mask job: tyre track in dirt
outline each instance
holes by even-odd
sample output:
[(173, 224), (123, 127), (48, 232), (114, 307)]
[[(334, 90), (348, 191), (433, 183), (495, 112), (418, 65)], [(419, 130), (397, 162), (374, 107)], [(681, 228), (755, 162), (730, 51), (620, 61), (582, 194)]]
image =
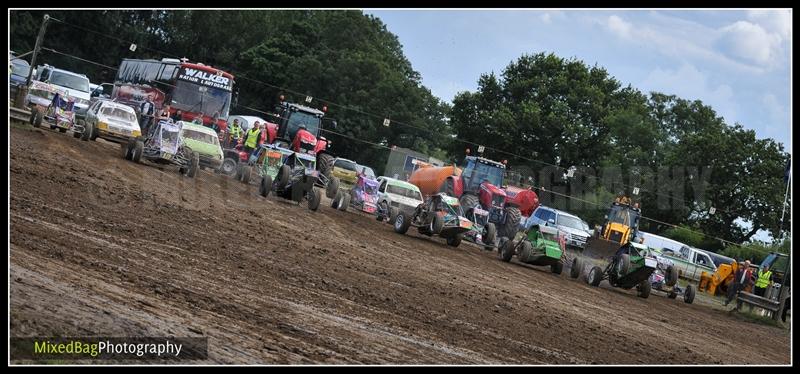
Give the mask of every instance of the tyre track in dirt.
[[(80, 142), (52, 131), (11, 128), (11, 336), (62, 334), (168, 334), (209, 337), (210, 362), (229, 363), (789, 363), (788, 331), (740, 321), (722, 312), (653, 295), (645, 301), (630, 291), (591, 287), (580, 281), (550, 274), (549, 269), (498, 261), (495, 255), (472, 245), (450, 248), (441, 239), (422, 237), (412, 229), (407, 236), (395, 234), (391, 227), (363, 214), (334, 211), (324, 198), (318, 213), (273, 197), (261, 198), (255, 185), (245, 187), (232, 179), (202, 171), (196, 181), (181, 177), (174, 168), (137, 164), (122, 160), (117, 146), (103, 142)], [(729, 343), (738, 340), (763, 342), (763, 346), (741, 347)]]

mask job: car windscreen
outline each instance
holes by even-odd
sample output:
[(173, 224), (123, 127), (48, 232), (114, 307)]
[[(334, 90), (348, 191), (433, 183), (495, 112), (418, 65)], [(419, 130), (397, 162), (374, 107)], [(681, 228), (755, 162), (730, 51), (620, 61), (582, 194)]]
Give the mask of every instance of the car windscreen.
[(563, 215), (559, 215), (557, 219), (557, 224), (560, 226), (564, 226), (581, 230), (588, 231), (589, 227), (581, 220), (576, 217), (569, 216)]
[(202, 142), (207, 144), (218, 145), (218, 137), (211, 134), (190, 129), (183, 129), (183, 137), (194, 140)]
[(341, 168), (347, 170), (353, 171), (357, 171), (356, 166), (357, 166), (354, 162), (343, 160), (336, 160), (334, 166), (334, 167)]
[(53, 71), (49, 79), (50, 83), (56, 85), (69, 88), (75, 90), (88, 93), (90, 92), (89, 86), (89, 82), (88, 78), (79, 75), (69, 74), (57, 71)]
[(103, 107), (100, 112), (100, 114), (116, 119), (128, 122), (137, 122), (135, 114), (131, 111), (127, 111), (121, 108), (109, 107)]
[(409, 198), (420, 201), (422, 200), (420, 192), (412, 189), (400, 186), (390, 184), (387, 188), (387, 193), (394, 194)]

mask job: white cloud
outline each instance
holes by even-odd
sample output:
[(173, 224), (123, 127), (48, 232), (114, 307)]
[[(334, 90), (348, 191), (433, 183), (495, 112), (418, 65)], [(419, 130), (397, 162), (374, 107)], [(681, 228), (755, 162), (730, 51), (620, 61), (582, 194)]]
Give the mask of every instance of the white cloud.
[(629, 38), (632, 26), (632, 25), (615, 14), (607, 18), (607, 26), (609, 30), (623, 38)]
[(738, 21), (720, 29), (720, 35), (716, 44), (721, 47), (723, 51), (737, 58), (761, 65), (771, 65), (780, 53), (781, 43), (781, 36), (776, 33), (769, 33), (759, 25), (745, 21)]
[(733, 89), (729, 85), (725, 84), (714, 86), (710, 84), (707, 76), (691, 64), (683, 64), (679, 69), (673, 70), (657, 68), (650, 73), (647, 78), (637, 86), (646, 92), (655, 91), (667, 94), (673, 94), (683, 99), (690, 100), (701, 100), (705, 105), (709, 105), (716, 111), (718, 115), (723, 117), (727, 123), (732, 124), (738, 120), (736, 108), (734, 101)]
[(722, 31), (695, 22), (662, 14), (654, 11), (648, 13), (645, 19), (630, 21), (625, 20), (618, 16), (614, 15), (600, 19), (595, 19), (594, 23), (600, 25), (622, 39), (659, 54), (670, 57), (685, 63), (691, 63), (702, 60), (748, 74), (762, 74), (767, 68), (764, 64), (756, 64), (750, 60), (742, 61), (738, 56), (734, 58), (713, 48)]
[(774, 126), (781, 126), (784, 124), (780, 123), (788, 120), (785, 109), (780, 103), (776, 96), (771, 93), (769, 93), (762, 96), (762, 102), (764, 109), (767, 113), (770, 118), (770, 122), (772, 122)]
[(787, 40), (791, 38), (792, 20), (791, 9), (780, 9), (778, 10), (751, 10), (747, 12), (747, 18), (755, 23), (759, 24), (769, 32), (778, 34), (782, 39)]

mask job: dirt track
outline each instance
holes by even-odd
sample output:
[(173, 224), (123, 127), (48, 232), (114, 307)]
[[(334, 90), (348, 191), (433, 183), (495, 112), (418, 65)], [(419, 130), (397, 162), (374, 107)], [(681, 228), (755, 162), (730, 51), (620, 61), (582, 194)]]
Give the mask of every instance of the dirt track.
[(80, 142), (67, 133), (10, 128), (11, 336), (208, 336), (210, 363), (458, 363), (465, 364), (540, 363), (789, 364), (789, 331), (743, 321), (701, 305), (688, 305), (655, 293), (648, 299), (637, 298), (634, 291), (592, 287), (563, 275), (557, 277), (545, 269), (498, 261), (493, 254), (467, 244), (453, 250), (440, 240), (418, 236), (413, 228), (403, 237), (367, 215), (335, 211), (324, 203), (316, 213), (272, 197), (258, 197), (256, 186), (246, 188), (231, 179), (202, 171), (196, 181), (181, 176), (173, 168), (131, 163), (122, 159), (117, 146), (106, 142)]

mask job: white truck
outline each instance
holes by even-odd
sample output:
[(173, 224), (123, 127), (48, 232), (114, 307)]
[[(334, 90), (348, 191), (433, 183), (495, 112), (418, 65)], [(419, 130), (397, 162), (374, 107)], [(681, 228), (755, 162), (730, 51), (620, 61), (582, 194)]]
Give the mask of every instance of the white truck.
[[(83, 116), (89, 107), (91, 90), (90, 87), (90, 82), (87, 76), (46, 65), (38, 65), (33, 76), (27, 98), (27, 104), (31, 109), (31, 122), (40, 125), (47, 108), (49, 107), (56, 93), (63, 97), (68, 98), (74, 103), (73, 107), (74, 111), (77, 116)], [(75, 129), (81, 132), (83, 129)]]

